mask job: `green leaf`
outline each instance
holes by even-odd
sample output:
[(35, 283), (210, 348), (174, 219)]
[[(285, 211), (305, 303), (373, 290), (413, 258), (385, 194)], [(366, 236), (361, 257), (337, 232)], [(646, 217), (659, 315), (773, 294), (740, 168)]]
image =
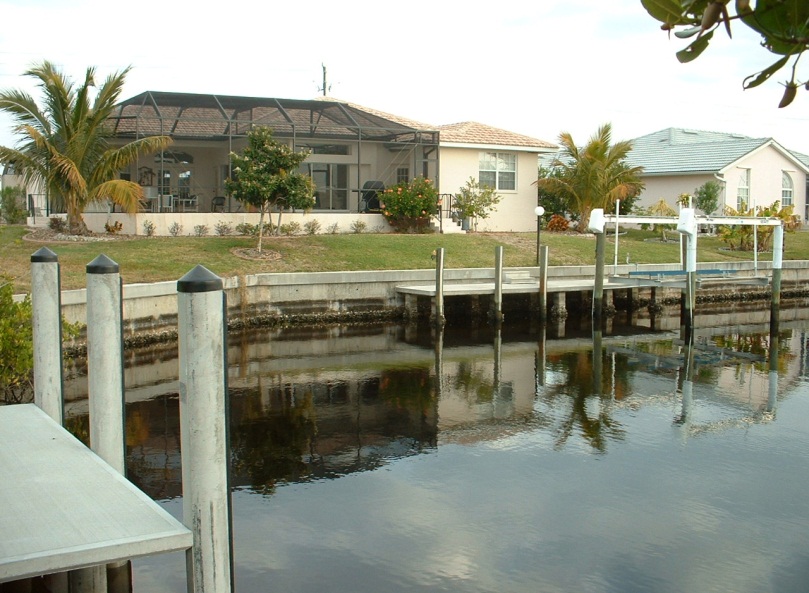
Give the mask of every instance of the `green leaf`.
[(698, 57), (708, 47), (709, 42), (713, 35), (713, 31), (711, 31), (700, 37), (693, 42), (686, 48), (676, 53), (677, 59), (682, 63), (687, 63), (692, 61)]
[(675, 32), (675, 36), (679, 38), (684, 39), (689, 38), (697, 34), (702, 30), (701, 26), (694, 26), (696, 27), (691, 27), (687, 29), (681, 30)]
[(677, 25), (690, 24), (691, 20), (683, 18), (684, 8), (679, 0), (641, 0), (642, 5), (653, 18), (666, 24)]
[(753, 88), (760, 85), (767, 80), (777, 71), (784, 66), (789, 58), (789, 56), (784, 56), (768, 67), (756, 74), (746, 77), (743, 82), (743, 88), (746, 89)]

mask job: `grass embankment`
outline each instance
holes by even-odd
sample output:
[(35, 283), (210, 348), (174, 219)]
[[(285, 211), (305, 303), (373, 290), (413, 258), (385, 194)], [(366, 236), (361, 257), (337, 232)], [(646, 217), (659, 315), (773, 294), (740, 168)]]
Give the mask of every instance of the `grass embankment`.
[[(449, 268), (470, 268), (493, 267), (495, 246), (504, 245), (504, 265), (508, 267), (533, 266), (536, 259), (536, 235), (532, 233), (493, 233), (408, 235), (382, 234), (321, 235), (274, 238), (264, 238), (264, 249), (280, 252), (281, 258), (270, 261), (245, 260), (233, 254), (231, 249), (255, 247), (256, 239), (244, 237), (171, 237), (137, 238), (109, 242), (43, 243), (24, 240), (27, 228), (18, 226), (0, 226), (0, 275), (12, 278), (17, 293), (30, 291), (30, 256), (43, 246), (47, 246), (59, 256), (62, 286), (65, 290), (86, 287), (86, 265), (102, 253), (119, 264), (124, 284), (177, 280), (199, 263), (222, 277), (268, 272), (285, 272), (425, 269), (434, 267), (431, 254), (435, 248), (445, 248), (445, 265)], [(647, 241), (657, 236), (649, 231), (631, 230), (619, 237), (618, 263), (649, 263), (670, 263), (679, 261), (679, 244), (676, 240), (665, 243)], [(542, 244), (549, 246), (550, 265), (590, 265), (594, 263), (595, 241), (592, 236), (564, 235), (542, 232)], [(752, 260), (751, 252), (732, 252), (719, 249), (724, 246), (716, 237), (700, 238), (698, 245), (698, 262)], [(809, 260), (809, 232), (786, 234), (785, 259)], [(605, 255), (606, 261), (611, 264), (614, 258), (614, 238), (609, 237)], [(771, 260), (771, 253), (759, 254), (759, 261)]]

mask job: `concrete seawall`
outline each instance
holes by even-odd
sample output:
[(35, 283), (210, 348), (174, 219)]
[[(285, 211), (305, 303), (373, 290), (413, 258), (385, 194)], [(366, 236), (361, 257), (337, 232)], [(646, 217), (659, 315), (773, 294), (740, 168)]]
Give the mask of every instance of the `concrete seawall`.
[[(404, 299), (396, 291), (396, 286), (418, 283), (427, 284), (435, 282), (435, 271), (431, 269), (378, 271), (302, 273), (271, 273), (225, 278), (224, 284), (227, 297), (229, 321), (237, 325), (257, 325), (274, 320), (288, 320), (323, 317), (349, 320), (371, 314), (392, 315), (403, 312)], [(176, 330), (177, 324), (177, 301), (176, 280), (151, 284), (127, 284), (123, 290), (123, 322), (125, 336)], [(64, 291), (62, 297), (63, 313), (68, 322), (86, 324), (86, 289)], [(809, 261), (786, 261), (784, 265), (782, 283), (785, 293), (809, 286)], [(492, 283), (494, 278), (494, 268), (445, 269), (444, 283)], [(595, 266), (561, 266), (548, 268), (548, 280), (573, 280), (593, 279)], [(733, 270), (735, 277), (769, 274), (769, 262), (760, 263), (755, 271), (752, 262), (723, 262), (719, 264), (704, 264), (700, 266)], [(681, 269), (677, 264), (661, 265), (635, 265), (607, 266), (607, 274), (626, 275), (631, 271)], [(531, 278), (538, 277), (538, 267), (507, 268), (503, 273), (528, 272)], [(766, 287), (746, 287), (729, 285), (728, 290), (762, 292)], [(677, 295), (678, 289), (663, 289)], [(710, 290), (722, 290), (721, 286)]]

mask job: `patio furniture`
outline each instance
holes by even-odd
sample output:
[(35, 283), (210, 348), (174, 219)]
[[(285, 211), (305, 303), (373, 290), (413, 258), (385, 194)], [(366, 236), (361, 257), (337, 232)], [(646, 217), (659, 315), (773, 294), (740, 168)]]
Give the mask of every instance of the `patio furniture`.
[(378, 212), (380, 209), (380, 204), (378, 196), (380, 192), (384, 191), (385, 187), (383, 181), (373, 180), (369, 180), (364, 183), (361, 191), (360, 212)]
[(217, 196), (212, 199), (211, 206), (211, 212), (224, 212), (225, 208), (225, 197), (221, 196)]

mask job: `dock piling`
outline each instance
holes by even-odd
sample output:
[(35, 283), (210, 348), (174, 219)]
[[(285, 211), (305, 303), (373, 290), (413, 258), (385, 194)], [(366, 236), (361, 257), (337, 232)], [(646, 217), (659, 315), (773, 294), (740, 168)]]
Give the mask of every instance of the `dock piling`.
[(59, 424), (63, 425), (63, 376), (60, 273), (58, 256), (46, 246), (31, 255), (32, 315), (34, 375), (34, 403)]
[(227, 354), (226, 305), (222, 279), (202, 266), (197, 266), (178, 281), (179, 345), (179, 368), (183, 502), (184, 523), (193, 533), (193, 547), (187, 552), (188, 590), (197, 593), (219, 593), (233, 591), (231, 510), (229, 487), (229, 456), (226, 358)]

